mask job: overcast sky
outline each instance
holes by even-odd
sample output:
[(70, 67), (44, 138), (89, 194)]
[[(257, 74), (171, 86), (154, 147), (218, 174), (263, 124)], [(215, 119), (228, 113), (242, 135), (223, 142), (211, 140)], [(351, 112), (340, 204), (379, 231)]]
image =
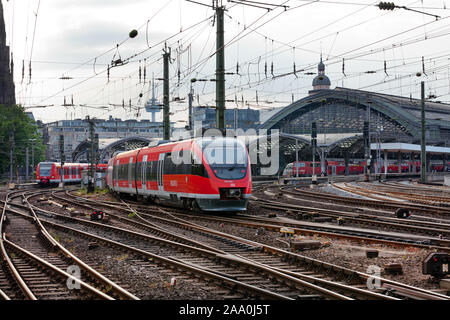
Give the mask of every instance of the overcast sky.
[[(171, 106), (172, 118), (181, 127), (187, 119), (187, 96), (191, 78), (214, 79), (215, 61), (215, 36), (214, 11), (207, 7), (181, 0), (11, 0), (3, 2), (8, 43), (14, 55), (16, 92), (17, 101), (27, 107), (46, 105), (46, 108), (31, 109), (36, 118), (45, 122), (89, 116), (150, 119), (143, 109), (145, 101), (151, 97), (151, 87), (148, 81), (153, 73), (157, 79), (162, 75), (162, 55), (165, 39), (171, 50), (173, 62), (170, 67), (172, 101)], [(437, 95), (436, 101), (450, 101), (450, 1), (446, 0), (396, 1), (395, 4), (441, 16), (438, 20), (432, 16), (405, 10), (384, 11), (375, 6), (378, 2), (363, 0), (334, 1), (272, 0), (267, 3), (287, 5), (286, 9), (274, 6), (271, 11), (223, 1), (227, 8), (225, 22), (226, 64), (227, 72), (240, 73), (226, 76), (227, 104), (227, 108), (245, 108), (249, 106), (265, 110), (286, 105), (307, 95), (314, 77), (316, 72), (321, 51), (332, 88), (338, 86), (420, 98), (420, 81), (426, 81), (427, 94)], [(195, 94), (194, 105), (214, 106), (215, 82), (196, 82), (193, 87)], [(119, 58), (129, 63), (111, 68), (108, 82), (107, 65)], [(156, 97), (162, 101), (162, 83), (156, 79)], [(128, 35), (132, 29), (138, 29), (138, 36), (131, 40)], [(75, 107), (63, 107), (64, 96), (68, 105), (73, 97)], [(425, 74), (419, 77), (415, 74), (423, 71), (422, 56), (424, 57)], [(293, 71), (295, 62), (297, 75), (279, 76)], [(32, 71), (30, 80), (28, 66), (30, 59)], [(209, 5), (211, 0), (197, 0)], [(146, 83), (143, 78), (144, 65), (146, 70)], [(22, 64), (26, 67), (22, 79)]]

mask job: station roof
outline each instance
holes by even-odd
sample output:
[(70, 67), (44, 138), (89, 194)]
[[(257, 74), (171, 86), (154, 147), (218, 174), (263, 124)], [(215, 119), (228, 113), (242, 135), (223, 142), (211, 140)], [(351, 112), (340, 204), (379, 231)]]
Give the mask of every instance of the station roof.
[[(421, 152), (421, 145), (414, 144), (400, 143), (381, 143), (379, 148), (377, 143), (371, 143), (370, 147), (372, 151), (373, 150), (385, 150), (389, 152), (399, 152), (397, 151), (404, 152)], [(448, 147), (426, 146), (426, 153), (445, 154), (450, 154), (450, 148)]]

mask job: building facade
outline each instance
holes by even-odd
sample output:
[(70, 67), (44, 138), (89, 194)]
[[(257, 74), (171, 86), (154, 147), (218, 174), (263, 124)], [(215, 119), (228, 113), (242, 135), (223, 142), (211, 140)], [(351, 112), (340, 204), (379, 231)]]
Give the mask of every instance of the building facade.
[[(59, 147), (60, 135), (64, 135), (64, 153), (66, 157), (66, 162), (72, 162), (72, 152), (82, 143), (89, 140), (89, 125), (87, 121), (82, 119), (76, 119), (74, 120), (62, 120), (45, 124), (41, 124), (41, 128), (43, 135), (44, 142), (47, 146), (46, 160), (51, 160), (60, 161), (60, 151)], [(99, 119), (95, 120), (95, 134), (98, 134), (99, 140), (106, 140), (113, 141), (138, 136), (151, 139), (163, 136), (163, 127), (162, 122), (152, 122), (149, 120), (143, 120), (139, 121), (135, 120), (123, 120), (110, 116), (108, 120)], [(85, 161), (88, 159), (78, 159), (78, 161)], [(173, 123), (170, 127), (173, 128)]]
[[(285, 158), (280, 160), (285, 164), (297, 160), (312, 161), (312, 150), (311, 141), (314, 122), (317, 135), (316, 159), (327, 159), (364, 160), (369, 157), (373, 159), (380, 156), (374, 151), (369, 149), (369, 144), (402, 143), (420, 145), (421, 141), (421, 100), (412, 98), (340, 87), (330, 89), (330, 80), (325, 74), (325, 66), (321, 60), (318, 66), (318, 75), (314, 78), (309, 95), (282, 108), (261, 125), (260, 129), (270, 130), (275, 129), (282, 133), (283, 137), (280, 142), (281, 155)], [(425, 102), (425, 128), (426, 144), (429, 146), (446, 147), (450, 145), (450, 105), (436, 101), (427, 100)], [(402, 160), (417, 159), (420, 153), (404, 154), (391, 153), (388, 155), (389, 159)], [(428, 159), (442, 161), (443, 154), (431, 154)]]
[[(256, 129), (259, 125), (260, 121), (260, 111), (258, 110), (248, 108), (246, 109), (225, 109), (225, 129), (241, 129), (246, 130), (252, 128)], [(216, 111), (215, 109), (200, 107), (193, 107), (193, 122), (202, 122), (202, 128), (216, 128)]]
[(15, 104), (15, 88), (13, 78), (14, 66), (12, 56), (10, 60), (10, 53), (9, 46), (6, 45), (6, 35), (4, 19), (3, 12), (3, 6), (0, 0), (0, 104), (8, 105)]

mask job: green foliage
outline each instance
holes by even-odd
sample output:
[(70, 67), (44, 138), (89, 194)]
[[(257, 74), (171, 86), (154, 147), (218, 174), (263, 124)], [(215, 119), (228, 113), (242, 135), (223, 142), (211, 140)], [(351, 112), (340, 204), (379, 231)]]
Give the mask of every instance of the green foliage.
[[(13, 160), (15, 165), (14, 172), (18, 166), (26, 166), (26, 148), (29, 147), (29, 163), (31, 166), (32, 154), (32, 145), (34, 145), (34, 160), (35, 166), (41, 161), (45, 161), (45, 147), (42, 141), (42, 135), (34, 121), (28, 117), (22, 106), (14, 105), (4, 106), (6, 105), (0, 105), (0, 174), (9, 172), (10, 158), (10, 150), (14, 147)], [(14, 140), (11, 139), (14, 135)]]

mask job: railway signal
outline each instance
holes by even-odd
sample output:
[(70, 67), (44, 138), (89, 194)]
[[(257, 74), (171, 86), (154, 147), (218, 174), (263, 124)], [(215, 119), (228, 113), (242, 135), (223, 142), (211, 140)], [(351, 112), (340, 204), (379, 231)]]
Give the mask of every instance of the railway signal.
[(422, 273), (426, 275), (430, 275), (436, 278), (443, 278), (449, 275), (449, 270), (448, 266), (450, 261), (450, 255), (446, 253), (432, 253), (427, 256), (423, 262), (422, 267)]
[(104, 215), (104, 213), (100, 210), (96, 210), (91, 213), (90, 218), (93, 221), (98, 221), (103, 219)]
[(400, 208), (398, 209), (397, 209), (395, 213), (398, 219), (399, 218), (409, 218), (411, 215), (410, 211), (409, 210), (409, 209), (404, 208)]

